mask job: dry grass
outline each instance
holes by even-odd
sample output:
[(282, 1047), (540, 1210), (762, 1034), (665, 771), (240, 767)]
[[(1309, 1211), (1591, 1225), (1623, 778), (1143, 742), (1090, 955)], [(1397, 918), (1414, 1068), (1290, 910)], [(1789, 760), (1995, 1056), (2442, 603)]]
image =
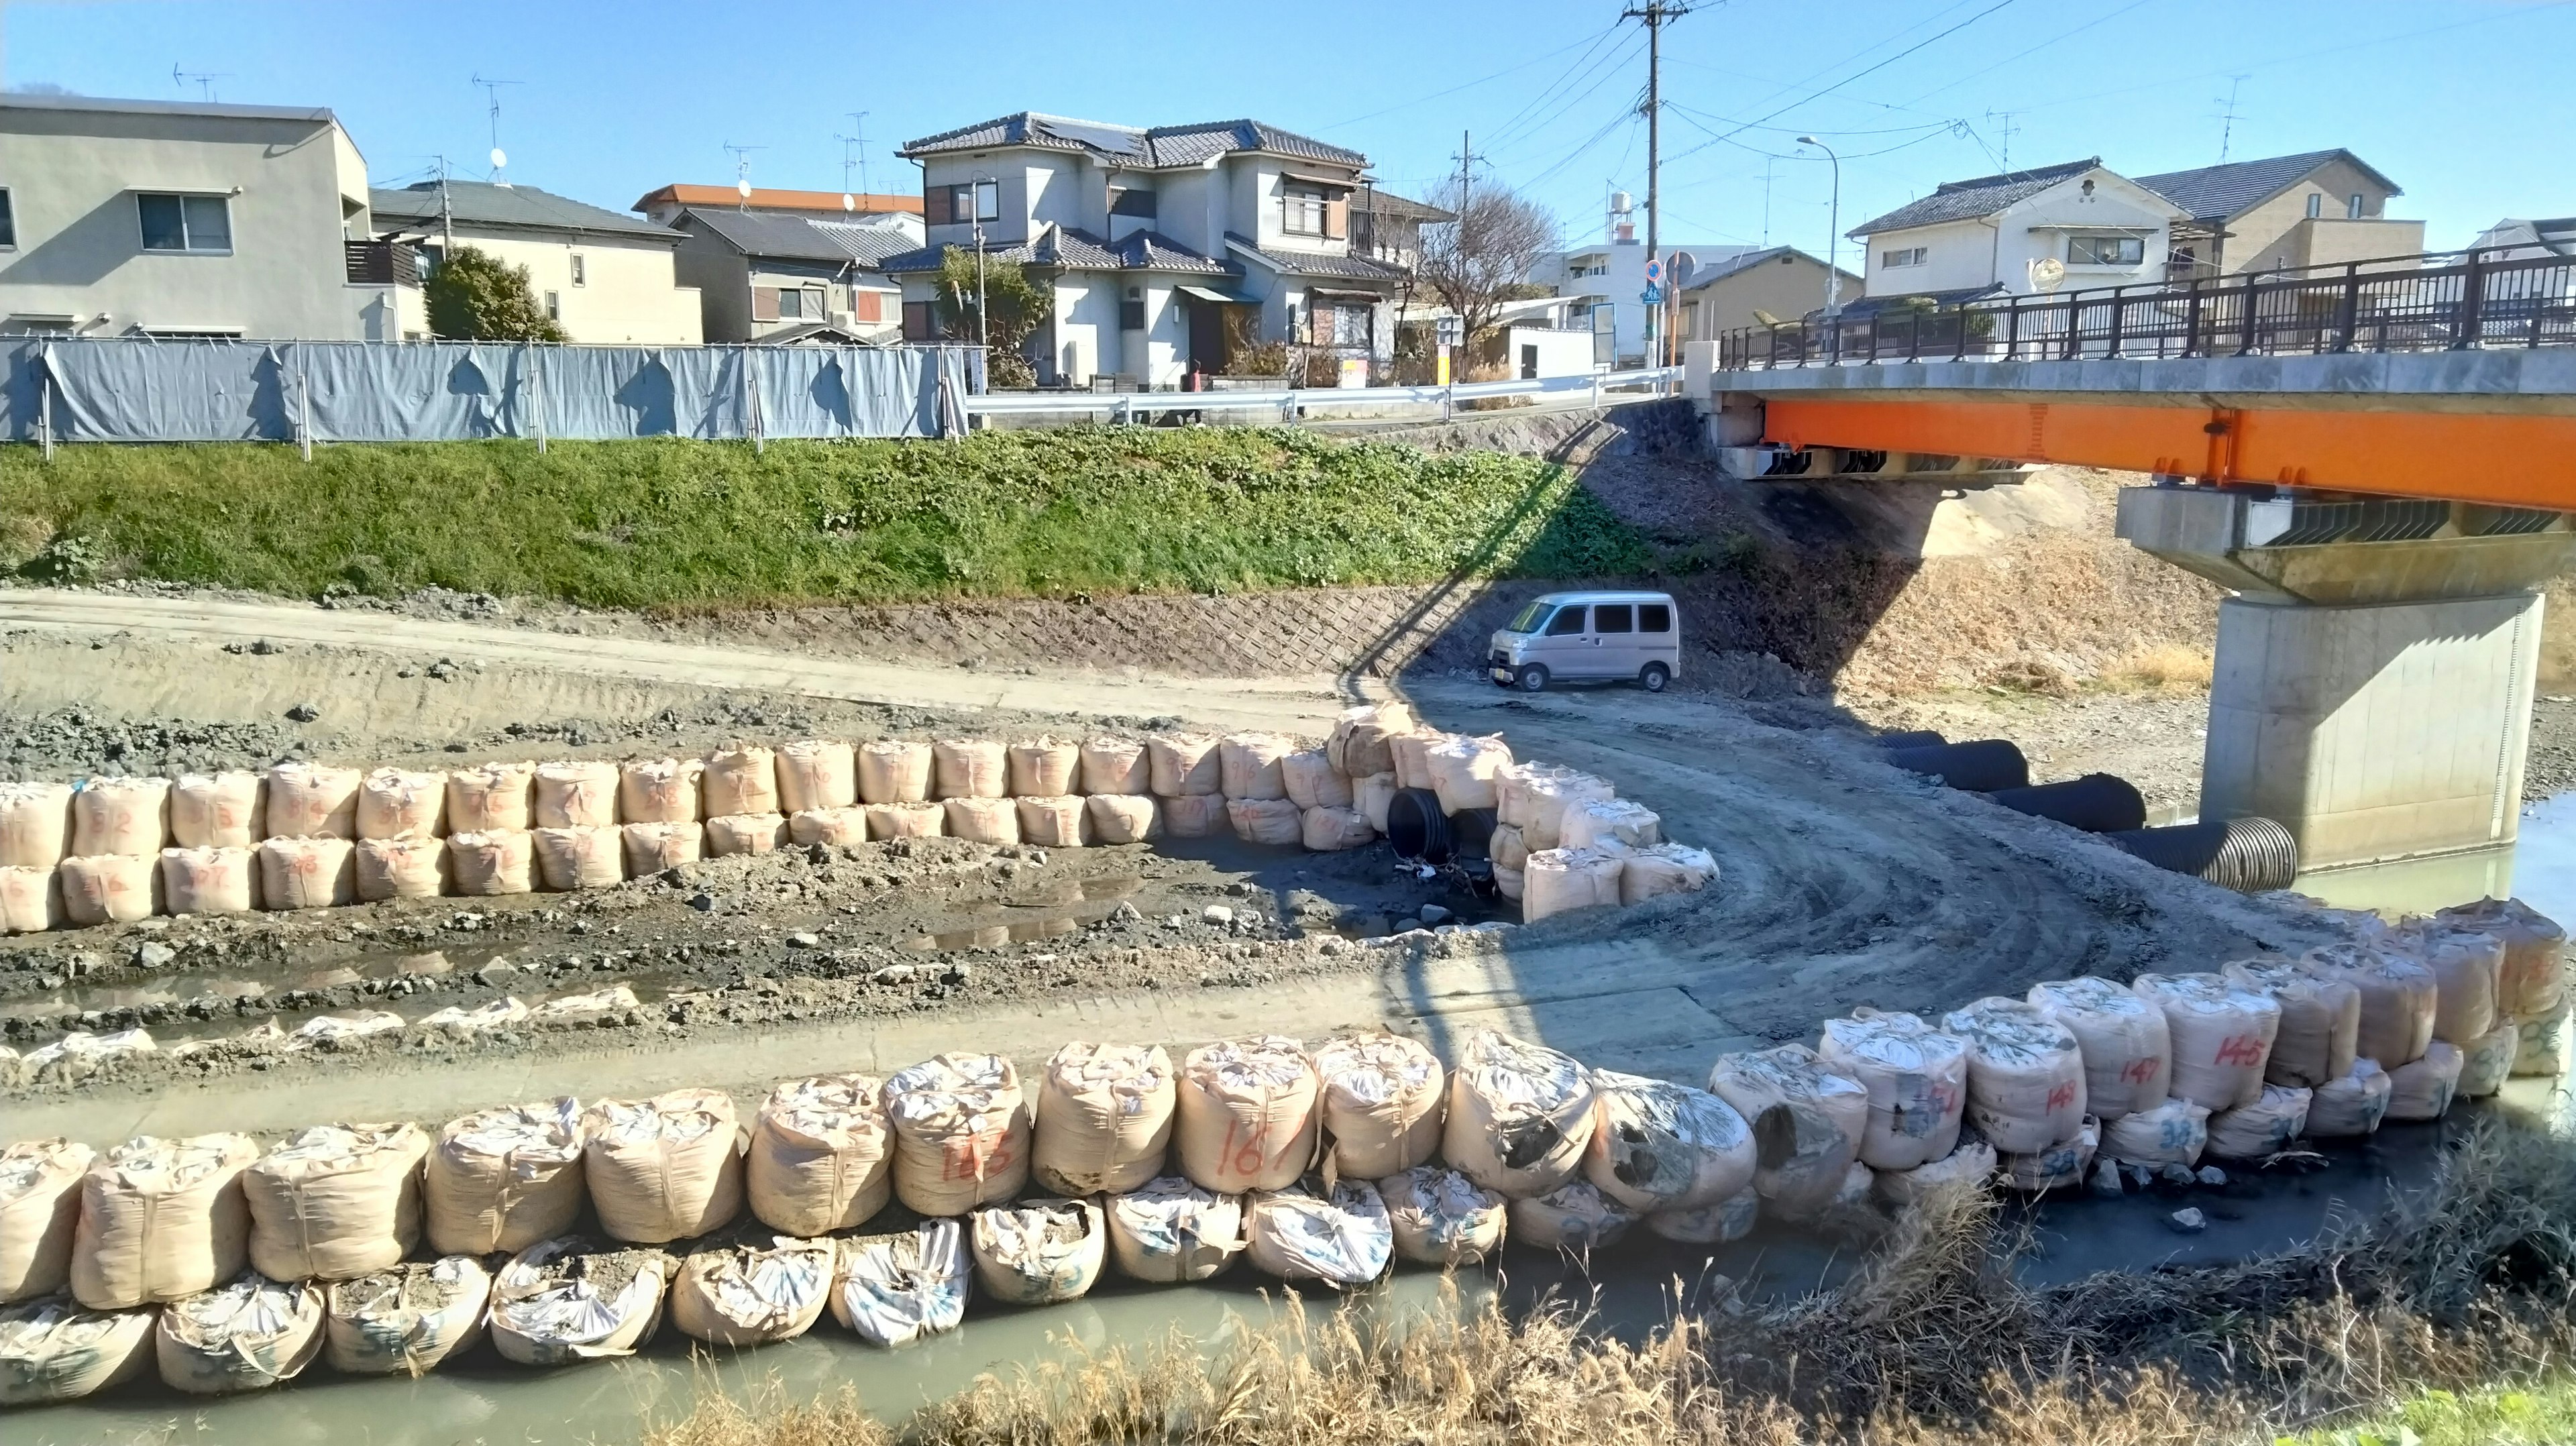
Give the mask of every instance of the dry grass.
[(2104, 686), (2134, 691), (2169, 691), (2206, 690), (2214, 677), (2214, 655), (2208, 650), (2177, 643), (2166, 643), (2142, 649), (2106, 668), (2100, 678)]
[(1573, 1312), (1553, 1309), (1514, 1323), (1492, 1307), (1437, 1315), (1402, 1332), (1378, 1328), (1349, 1310), (1286, 1322), (1218, 1359), (1183, 1338), (989, 1377), (886, 1434), (851, 1399), (791, 1408), (782, 1401), (707, 1399), (689, 1419), (655, 1428), (649, 1446), (850, 1446), (902, 1439), (934, 1446), (1090, 1446), (1094, 1443), (1528, 1443), (1532, 1446), (1644, 1446), (1649, 1443), (2073, 1446), (2274, 1439), (2449, 1396), (2516, 1399), (2576, 1369), (2576, 1157), (2566, 1143), (2529, 1128), (2488, 1123), (2463, 1144), (2439, 1180), (2409, 1205), (2284, 1254), (2225, 1267), (2098, 1275), (2063, 1287), (2027, 1288), (2009, 1270), (2020, 1242), (1999, 1234), (1992, 1198), (1965, 1190), (1935, 1198), (1906, 1215), (1847, 1286), (1768, 1311), (1682, 1319), (1639, 1346), (1599, 1337)]

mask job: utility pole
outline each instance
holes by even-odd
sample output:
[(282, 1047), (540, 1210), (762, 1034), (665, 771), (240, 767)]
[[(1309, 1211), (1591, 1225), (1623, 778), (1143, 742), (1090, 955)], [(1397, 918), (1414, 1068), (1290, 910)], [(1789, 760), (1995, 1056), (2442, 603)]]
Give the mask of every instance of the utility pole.
[(441, 258), (442, 263), (453, 254), (454, 246), (452, 223), (452, 209), (449, 185), (449, 165), (446, 157), (442, 154), (435, 157), (438, 173), (442, 241)]
[[(1680, 0), (1649, 0), (1643, 8), (1623, 10), (1622, 19), (1642, 19), (1649, 33), (1649, 75), (1645, 110), (1648, 122), (1647, 259), (1660, 261), (1659, 226), (1660, 29), (1664, 23), (1688, 13), (1690, 6)], [(1647, 320), (1649, 353), (1667, 366), (1665, 328), (1659, 325), (1671, 292), (1660, 288), (1658, 301), (1649, 307)]]
[(1766, 155), (1765, 172), (1763, 178), (1764, 189), (1763, 194), (1764, 201), (1761, 240), (1762, 247), (1767, 248), (1771, 219), (1771, 204), (1774, 166), (1777, 158)]

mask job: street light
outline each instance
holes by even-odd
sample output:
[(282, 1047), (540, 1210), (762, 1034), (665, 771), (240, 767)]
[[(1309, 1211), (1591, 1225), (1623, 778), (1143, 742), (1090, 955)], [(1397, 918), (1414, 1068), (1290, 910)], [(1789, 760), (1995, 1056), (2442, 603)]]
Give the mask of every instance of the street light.
[(1812, 135), (1797, 137), (1797, 145), (1813, 147), (1824, 152), (1832, 164), (1832, 191), (1829, 209), (1829, 231), (1827, 293), (1825, 319), (1831, 322), (1839, 313), (1839, 274), (1837, 265), (1839, 234), (1838, 210), (1839, 196), (1839, 159), (1832, 149)]

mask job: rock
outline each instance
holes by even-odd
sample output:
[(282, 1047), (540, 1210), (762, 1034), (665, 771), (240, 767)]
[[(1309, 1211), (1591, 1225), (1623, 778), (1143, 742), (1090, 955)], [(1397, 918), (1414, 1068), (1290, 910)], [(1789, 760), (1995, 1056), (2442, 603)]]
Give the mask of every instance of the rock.
[(1164, 918), (1163, 927), (1173, 930), (1183, 929), (1188, 921), (1184, 915), (1175, 914)]
[(1417, 914), (1422, 923), (1427, 926), (1436, 926), (1452, 918), (1452, 910), (1438, 904), (1424, 904), (1417, 910)]
[(2198, 1208), (2186, 1208), (2173, 1212), (2168, 1218), (2169, 1227), (2179, 1233), (2192, 1234), (2205, 1230), (2207, 1223), (2205, 1215)]
[(875, 971), (870, 976), (871, 982), (882, 984), (897, 984), (907, 982), (915, 976), (916, 967), (910, 964), (899, 963), (885, 966)]
[(472, 977), (480, 984), (491, 986), (521, 972), (520, 966), (507, 960), (494, 960), (475, 971)]
[(171, 962), (176, 956), (176, 950), (168, 945), (156, 941), (142, 944), (134, 953), (134, 964), (144, 968), (158, 968)]
[(1108, 917), (1114, 922), (1123, 923), (1141, 922), (1142, 916), (1132, 903), (1122, 901), (1113, 909)]
[(941, 976), (942, 983), (953, 985), (965, 984), (971, 977), (970, 967), (962, 963), (957, 963), (949, 966)]
[(687, 902), (689, 908), (701, 912), (709, 912), (714, 909), (716, 901), (712, 893), (703, 891), (693, 895)]
[(1238, 880), (1227, 883), (1226, 890), (1229, 896), (1240, 897), (1249, 896), (1252, 891), (1252, 887), (1247, 881)]
[(1048, 857), (1046, 850), (1041, 847), (1030, 851), (1026, 857), (1031, 864), (1041, 866), (1047, 863)]
[(1202, 910), (1201, 919), (1208, 924), (1223, 927), (1231, 924), (1234, 917), (1233, 910), (1227, 906), (1211, 904)]
[(789, 947), (808, 949), (818, 947), (821, 941), (818, 935), (809, 931), (797, 931), (786, 936), (785, 942)]
[(247, 650), (251, 655), (266, 656), (278, 654), (283, 650), (279, 645), (265, 638), (260, 638), (249, 644)]
[(2115, 1161), (2107, 1159), (2097, 1160), (2088, 1185), (2089, 1192), (2097, 1197), (2116, 1198), (2124, 1194), (2119, 1168)]
[(2130, 1164), (2123, 1167), (2133, 1188), (2144, 1189), (2154, 1180), (2154, 1173), (2146, 1165)]
[(289, 720), (300, 723), (309, 723), (317, 720), (321, 716), (318, 706), (309, 702), (303, 702), (289, 708), (285, 715)]
[(2198, 1183), (2198, 1175), (2189, 1167), (2178, 1164), (2168, 1163), (2160, 1168), (2159, 1177), (2167, 1183), (2182, 1186), (2188, 1186)]
[(1391, 932), (1401, 934), (1422, 930), (1424, 921), (1416, 917), (1407, 917), (1397, 920), (1391, 927)]
[(2198, 1182), (2205, 1186), (2223, 1186), (2229, 1181), (2225, 1171), (2215, 1166), (2202, 1166), (2197, 1172)]

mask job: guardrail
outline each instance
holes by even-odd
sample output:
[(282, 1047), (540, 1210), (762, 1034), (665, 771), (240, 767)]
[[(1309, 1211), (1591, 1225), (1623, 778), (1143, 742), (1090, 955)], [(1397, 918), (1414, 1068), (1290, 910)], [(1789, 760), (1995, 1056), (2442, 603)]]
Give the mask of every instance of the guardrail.
[(1437, 409), (1444, 418), (1455, 414), (1458, 403), (1480, 399), (1519, 396), (1588, 396), (1596, 408), (1609, 392), (1664, 391), (1682, 378), (1681, 367), (1665, 367), (1537, 379), (1463, 383), (1440, 386), (1097, 393), (1079, 392), (998, 392), (964, 396), (959, 400), (968, 416), (1059, 417), (1094, 418), (1106, 414), (1118, 422), (1174, 413), (1216, 414), (1235, 413), (1275, 414), (1278, 421), (1292, 424), (1302, 414), (1337, 408), (1373, 408), (1408, 405)]

